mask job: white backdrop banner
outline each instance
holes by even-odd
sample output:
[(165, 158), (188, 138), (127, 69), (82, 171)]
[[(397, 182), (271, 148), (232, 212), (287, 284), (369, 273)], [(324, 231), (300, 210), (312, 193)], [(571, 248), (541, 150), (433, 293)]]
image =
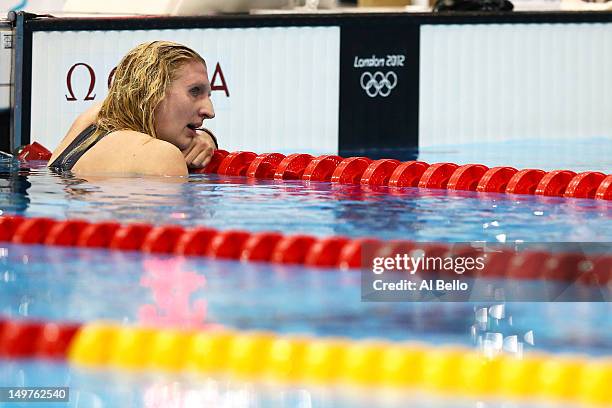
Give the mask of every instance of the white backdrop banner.
[(612, 24), (521, 24), (421, 25), (420, 68), (419, 147), (511, 140), (611, 138), (612, 134), (612, 81), (609, 76), (612, 71)]
[(13, 46), (13, 35), (11, 30), (0, 26), (0, 111), (10, 109), (11, 61), (11, 53)]
[(76, 116), (106, 96), (111, 72), (126, 52), (142, 42), (157, 40), (170, 40), (187, 45), (201, 54), (207, 62), (216, 118), (204, 123), (218, 135), (221, 147), (228, 150), (329, 153), (338, 152), (339, 66), (340, 27), (264, 27), (257, 28), (157, 30), (33, 32), (32, 55), (31, 122), (31, 141), (37, 141), (51, 149), (55, 148), (67, 131)]

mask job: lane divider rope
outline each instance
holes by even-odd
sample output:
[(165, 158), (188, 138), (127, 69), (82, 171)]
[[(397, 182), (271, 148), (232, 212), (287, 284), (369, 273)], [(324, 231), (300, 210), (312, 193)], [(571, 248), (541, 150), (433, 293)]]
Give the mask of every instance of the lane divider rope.
[(594, 171), (583, 172), (578, 174), (569, 170), (558, 170), (547, 172), (537, 169), (528, 169), (518, 170), (512, 167), (488, 167), (481, 164), (472, 164), (460, 165), (452, 163), (440, 163), (430, 164), (420, 161), (401, 162), (393, 159), (372, 160), (365, 157), (356, 157), (344, 158), (333, 155), (325, 155), (314, 157), (308, 154), (292, 154), (285, 156), (279, 153), (266, 153), (258, 155), (254, 152), (217, 150), (208, 166), (193, 173), (209, 174), (213, 173), (230, 176), (243, 176), (260, 179), (317, 181), (344, 184), (358, 184), (370, 186), (409, 187), (517, 194), (612, 200), (612, 176)]
[[(411, 161), (403, 162), (393, 159), (372, 160), (365, 157), (356, 157), (344, 158), (334, 155), (324, 155), (316, 157), (308, 154), (291, 154), (286, 156), (279, 153), (271, 153), (257, 154), (253, 152), (216, 150), (209, 164), (205, 168), (193, 171), (193, 173), (209, 174), (213, 173), (230, 176), (244, 176), (257, 179), (292, 180), (316, 181), (343, 184), (358, 184), (371, 186), (410, 187), (531, 195), (612, 200), (612, 175), (594, 171), (587, 171), (578, 174), (569, 170), (556, 170), (548, 172), (537, 169), (520, 169), (504, 166), (490, 168), (481, 164), (470, 164), (440, 163), (430, 164), (420, 161)], [(19, 160), (49, 160), (51, 153), (35, 141), (23, 149), (19, 155)]]
[(271, 380), (276, 382), (327, 385), (339, 383), (371, 387), (392, 387), (404, 389), (416, 389), (437, 393), (473, 396), (500, 396), (513, 399), (534, 398), (561, 400), (604, 405), (612, 403), (612, 358), (593, 359), (580, 356), (561, 356), (533, 353), (520, 359), (515, 356), (501, 355), (490, 358), (475, 350), (462, 347), (393, 342), (384, 340), (356, 340), (352, 339), (279, 335), (269, 332), (250, 332), (226, 330), (192, 331), (163, 328), (124, 326), (115, 323), (93, 322), (83, 325), (0, 319), (0, 358), (41, 358), (63, 360), (75, 365), (137, 371), (193, 372), (209, 375), (226, 375), (244, 380)]
[[(405, 254), (415, 257), (423, 256), (444, 258), (451, 257), (475, 258), (484, 256), (484, 268), (465, 271), (461, 276), (470, 278), (517, 279), (533, 279), (576, 282), (604, 287), (612, 283), (612, 256), (604, 253), (587, 254), (580, 252), (549, 252), (537, 250), (516, 251), (504, 248), (485, 253), (483, 247), (475, 247), (468, 244), (420, 243), (409, 241), (383, 241), (371, 238), (351, 238), (336, 236), (320, 238), (307, 235), (284, 235), (277, 232), (262, 232), (252, 233), (240, 230), (221, 231), (205, 227), (184, 228), (176, 225), (122, 224), (115, 222), (90, 222), (76, 219), (68, 220), (56, 220), (48, 218), (30, 218), (0, 215), (0, 242), (10, 242), (16, 244), (40, 244), (45, 245), (139, 251), (147, 253), (171, 254), (237, 260), (244, 262), (270, 262), (280, 264), (291, 264), (312, 267), (350, 269), (371, 268), (373, 257), (394, 258)], [(439, 273), (448, 278), (459, 276), (453, 271), (422, 271), (429, 273)]]

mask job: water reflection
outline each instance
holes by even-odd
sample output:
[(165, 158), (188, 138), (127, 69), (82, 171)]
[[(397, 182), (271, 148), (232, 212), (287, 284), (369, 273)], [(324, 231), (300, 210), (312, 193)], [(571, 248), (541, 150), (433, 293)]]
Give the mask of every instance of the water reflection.
[(146, 326), (177, 327), (185, 329), (196, 329), (211, 328), (215, 326), (206, 321), (207, 315), (207, 301), (200, 297), (192, 298), (193, 294), (201, 291), (206, 285), (206, 277), (191, 270), (185, 269), (185, 263), (183, 258), (160, 258), (152, 257), (143, 259), (143, 268), (144, 272), (140, 280), (140, 285), (150, 289), (152, 293), (153, 303), (140, 306), (138, 312), (139, 322)]
[(612, 241), (612, 203), (605, 201), (494, 194), (411, 188), (395, 188), (294, 181), (254, 180), (243, 177), (223, 177), (215, 175), (193, 175), (188, 178), (128, 177), (77, 178), (50, 174), (46, 168), (33, 168), (25, 172), (5, 171), (5, 186), (0, 209), (4, 212), (58, 218), (77, 218), (95, 221), (143, 222), (157, 224), (177, 224), (184, 227), (205, 226), (220, 229), (240, 229), (250, 231), (274, 231), (322, 236), (341, 235), (352, 237), (372, 236), (383, 239), (405, 239), (419, 241), (441, 241), (460, 242), (473, 241), (502, 242), (527, 241)]
[(14, 213), (22, 213), (26, 211), (29, 206), (30, 198), (28, 191), (32, 185), (28, 178), (30, 171), (29, 169), (16, 170), (10, 167), (10, 163), (8, 169), (0, 164), (0, 209), (3, 213), (7, 209), (14, 209)]

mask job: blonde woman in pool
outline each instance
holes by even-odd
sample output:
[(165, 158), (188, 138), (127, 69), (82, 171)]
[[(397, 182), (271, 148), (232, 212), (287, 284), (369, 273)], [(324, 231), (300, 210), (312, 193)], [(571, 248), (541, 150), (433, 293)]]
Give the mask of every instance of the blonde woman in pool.
[(108, 95), (102, 103), (94, 105), (77, 118), (60, 144), (53, 153), (49, 167), (61, 171), (70, 171), (83, 174), (129, 174), (182, 176), (188, 173), (187, 168), (206, 167), (216, 147), (214, 135), (205, 129), (200, 129), (205, 119), (214, 119), (214, 111), (210, 95), (211, 90), (206, 64), (203, 58), (193, 50), (179, 44), (163, 41), (155, 41), (142, 44), (128, 52), (118, 65)]

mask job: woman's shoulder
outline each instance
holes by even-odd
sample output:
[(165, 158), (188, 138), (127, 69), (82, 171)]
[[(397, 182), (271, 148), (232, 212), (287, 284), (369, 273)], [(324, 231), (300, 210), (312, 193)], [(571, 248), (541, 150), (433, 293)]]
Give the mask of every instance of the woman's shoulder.
[(134, 131), (120, 131), (115, 133), (116, 138), (121, 139), (122, 143), (126, 140), (131, 141), (131, 158), (133, 158), (134, 172), (141, 174), (160, 175), (187, 175), (187, 167), (182, 153), (177, 147), (170, 143), (159, 139), (154, 138), (146, 134)]
[(134, 131), (124, 130), (110, 133), (103, 138), (78, 162), (74, 170), (78, 172), (98, 172), (132, 174), (180, 176), (187, 175), (187, 169), (184, 157), (177, 147), (167, 142), (153, 138), (146, 134)]

